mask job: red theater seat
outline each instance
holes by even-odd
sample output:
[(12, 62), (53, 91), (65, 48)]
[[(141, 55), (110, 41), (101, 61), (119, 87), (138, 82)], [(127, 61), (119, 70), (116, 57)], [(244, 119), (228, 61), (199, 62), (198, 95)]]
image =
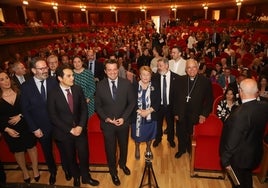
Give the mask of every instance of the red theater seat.
[(212, 82), (214, 83), (212, 83), (213, 96), (214, 100), (219, 96), (223, 95), (223, 90), (221, 86), (217, 83)]
[(218, 105), (222, 99), (223, 97), (223, 95), (222, 95), (218, 96), (218, 97), (214, 99), (212, 113), (216, 115), (217, 115), (217, 109)]
[(95, 113), (89, 118), (88, 123), (88, 133), (89, 151), (89, 158), (90, 164), (99, 164), (104, 165), (102, 164), (107, 164), (106, 154), (105, 150), (104, 139), (103, 134), (100, 127), (100, 120), (97, 114)]
[[(214, 114), (210, 114), (204, 123), (195, 125), (194, 130), (192, 138), (192, 155), (190, 161), (190, 173), (191, 177), (215, 178), (220, 179), (225, 179), (225, 174), (222, 170), (219, 153), (219, 146), (222, 129), (223, 124), (221, 120)], [(222, 174), (219, 176), (200, 175), (203, 171), (208, 172), (214, 172), (212, 173), (218, 172)]]

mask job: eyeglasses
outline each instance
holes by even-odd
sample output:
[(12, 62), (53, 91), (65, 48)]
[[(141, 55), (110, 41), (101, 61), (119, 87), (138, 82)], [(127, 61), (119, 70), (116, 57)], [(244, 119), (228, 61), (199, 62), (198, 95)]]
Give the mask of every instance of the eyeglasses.
[(46, 67), (43, 67), (39, 68), (34, 68), (41, 71), (48, 70), (50, 68)]

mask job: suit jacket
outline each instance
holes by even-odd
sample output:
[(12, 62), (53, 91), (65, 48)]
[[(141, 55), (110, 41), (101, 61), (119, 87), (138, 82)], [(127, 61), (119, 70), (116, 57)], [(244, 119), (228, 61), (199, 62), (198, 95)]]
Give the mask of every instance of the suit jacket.
[(227, 59), (227, 66), (230, 67), (237, 67), (237, 58), (235, 57), (233, 57), (233, 63), (232, 60), (231, 56), (228, 56)]
[[(171, 71), (170, 72), (170, 81), (169, 96), (168, 95), (169, 99), (169, 104), (172, 108), (172, 104), (174, 104), (174, 100), (175, 90), (176, 87), (180, 87), (177, 85), (176, 86), (177, 82), (177, 81), (181, 76), (178, 75)], [(160, 88), (161, 86), (161, 75), (158, 73), (154, 75), (152, 79), (155, 79), (159, 85)], [(160, 91), (160, 95), (161, 97), (161, 93)], [(160, 90), (161, 92), (161, 89)]]
[(210, 58), (211, 62), (215, 57), (217, 57), (220, 55), (218, 51), (213, 52), (215, 53), (215, 56), (213, 55), (211, 51), (209, 52), (208, 52), (206, 56)]
[[(152, 78), (151, 85), (151, 90), (150, 94), (151, 106), (154, 110), (155, 111), (151, 113), (151, 119), (155, 121), (157, 120), (157, 112), (160, 106), (161, 102), (161, 92), (159, 82), (156, 81), (158, 80), (153, 80)], [(137, 102), (138, 94), (138, 88), (139, 84), (137, 82), (134, 86), (134, 88), (136, 96), (136, 104), (134, 112), (133, 110), (132, 122), (135, 123), (136, 123), (136, 121), (137, 115), (136, 110), (138, 110)]]
[(180, 120), (185, 118), (187, 114), (191, 121), (193, 126), (195, 124), (199, 122), (199, 116), (202, 115), (206, 117), (211, 113), (212, 109), (213, 101), (212, 86), (211, 81), (202, 75), (198, 75), (195, 79), (197, 79), (194, 87), (191, 94), (190, 95), (191, 98), (187, 104), (186, 100), (186, 96), (188, 96), (188, 79), (189, 77), (190, 76), (186, 75), (181, 77), (178, 81), (176, 85), (177, 85), (175, 89), (174, 105), (173, 107), (174, 115), (178, 115)]
[[(14, 81), (18, 88), (20, 88), (22, 84), (20, 82), (16, 75), (13, 75), (12, 78), (13, 82)], [(23, 76), (26, 82), (28, 80), (32, 77), (30, 74), (26, 74)]]
[[(222, 86), (220, 87), (225, 88), (226, 83), (225, 82), (225, 75), (223, 74), (221, 74), (218, 79), (217, 82)], [(236, 81), (236, 79), (234, 75), (230, 75), (230, 80), (229, 84), (230, 84)]]
[[(105, 76), (104, 69), (104, 64), (96, 60), (95, 59), (95, 63), (94, 66), (95, 64), (94, 73), (94, 78), (98, 78), (98, 81), (101, 81), (104, 77)], [(88, 69), (89, 68), (88, 65), (89, 63), (87, 62), (85, 67)]]
[[(43, 132), (45, 134), (51, 131), (52, 131), (52, 124), (48, 115), (47, 106), (47, 102), (43, 100), (43, 99), (37, 87), (33, 77), (27, 81), (22, 84), (21, 89), (21, 103), (23, 115), (27, 122), (30, 130), (31, 132), (35, 131), (40, 128)], [(57, 86), (57, 82), (55, 78), (49, 76), (46, 80), (46, 85), (47, 93), (51, 90)]]
[(69, 107), (68, 103), (62, 90), (59, 86), (49, 92), (48, 95), (47, 104), (49, 115), (54, 126), (53, 129), (53, 133), (55, 138), (59, 140), (69, 139), (68, 138), (73, 135), (70, 132), (73, 127), (78, 125), (82, 127), (84, 132), (88, 132), (86, 131), (87, 121), (87, 106), (83, 92), (81, 87), (77, 85), (73, 85), (72, 87), (71, 85), (71, 91), (73, 98), (73, 108), (74, 106), (73, 113), (72, 113)]
[(236, 168), (247, 169), (253, 169), (258, 166), (262, 157), (263, 147), (263, 139), (265, 128), (268, 122), (268, 102), (254, 100), (249, 102), (244, 103), (240, 106), (229, 116), (225, 122), (222, 132), (221, 140), (220, 145), (220, 154), (222, 165), (225, 167), (229, 165), (235, 166)]
[(114, 119), (123, 118), (124, 120), (124, 126), (128, 126), (129, 120), (136, 103), (136, 99), (134, 89), (130, 82), (128, 80), (118, 77), (117, 94), (118, 98), (117, 96), (115, 100), (113, 100), (110, 90), (108, 78), (105, 78), (97, 84), (95, 103), (95, 107), (97, 112), (100, 117), (101, 121), (101, 126), (106, 126), (107, 124), (105, 121), (106, 118), (116, 118)]

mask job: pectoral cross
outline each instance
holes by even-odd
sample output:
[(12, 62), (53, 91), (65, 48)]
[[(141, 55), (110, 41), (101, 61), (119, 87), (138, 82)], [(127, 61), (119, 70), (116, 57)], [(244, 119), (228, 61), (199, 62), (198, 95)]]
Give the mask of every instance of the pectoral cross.
[(189, 95), (187, 96), (186, 97), (186, 102), (188, 103), (191, 98)]

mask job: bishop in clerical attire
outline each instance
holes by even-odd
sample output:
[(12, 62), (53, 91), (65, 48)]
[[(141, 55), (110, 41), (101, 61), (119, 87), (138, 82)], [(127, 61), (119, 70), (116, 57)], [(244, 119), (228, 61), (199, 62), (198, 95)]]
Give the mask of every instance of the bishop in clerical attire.
[(176, 158), (180, 158), (187, 150), (190, 154), (191, 145), (190, 138), (193, 132), (193, 126), (198, 123), (203, 123), (212, 110), (213, 100), (212, 85), (210, 80), (204, 76), (198, 73), (199, 66), (197, 61), (193, 59), (188, 59), (186, 62), (186, 75), (182, 76), (178, 84), (177, 82), (178, 87), (175, 87), (175, 93), (177, 94), (174, 98), (173, 111), (175, 116), (176, 124), (176, 133), (179, 140), (178, 151), (175, 156)]

